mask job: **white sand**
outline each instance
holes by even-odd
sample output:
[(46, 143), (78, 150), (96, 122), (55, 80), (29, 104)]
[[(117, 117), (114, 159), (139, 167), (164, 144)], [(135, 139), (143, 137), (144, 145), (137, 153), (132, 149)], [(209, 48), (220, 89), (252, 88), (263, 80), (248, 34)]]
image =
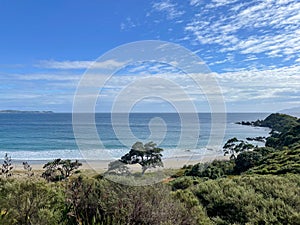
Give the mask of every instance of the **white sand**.
[[(163, 159), (164, 167), (162, 168), (169, 169), (177, 169), (181, 168), (185, 165), (190, 165), (195, 164), (201, 162), (203, 162), (201, 163), (213, 161), (214, 159), (221, 160), (225, 160), (229, 158), (227, 156), (213, 155), (199, 156), (201, 155), (194, 155), (192, 156), (185, 156), (169, 158), (165, 158)], [(106, 160), (102, 160), (94, 161), (96, 160), (92, 161), (88, 161), (90, 162), (82, 161), (78, 161), (82, 163), (82, 166), (78, 169), (85, 170), (94, 170), (97, 172), (103, 172), (107, 170), (108, 166), (108, 164), (112, 161)], [(38, 171), (43, 170), (43, 165), (48, 162), (46, 161), (37, 160), (35, 161), (28, 161), (29, 163), (32, 167), (34, 171)], [(14, 163), (13, 161), (14, 170), (19, 171), (25, 170), (23, 168), (22, 161), (15, 161)], [(140, 165), (130, 165), (131, 169), (135, 170), (140, 169)]]

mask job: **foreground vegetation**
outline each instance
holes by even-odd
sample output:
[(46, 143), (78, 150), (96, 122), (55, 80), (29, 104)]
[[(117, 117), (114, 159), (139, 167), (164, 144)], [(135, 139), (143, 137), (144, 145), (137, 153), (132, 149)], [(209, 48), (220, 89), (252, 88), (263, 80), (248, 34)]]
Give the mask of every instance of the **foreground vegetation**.
[[(173, 171), (171, 177), (163, 182), (149, 186), (137, 187), (118, 184), (106, 179), (103, 175), (88, 176), (83, 173), (75, 173), (71, 177), (69, 172), (55, 173), (55, 178), (66, 178), (61, 181), (33, 176), (21, 179), (16, 179), (12, 176), (3, 176), (0, 180), (0, 224), (122, 224), (192, 224), (300, 224), (300, 128), (300, 122), (297, 118), (279, 114), (272, 114), (264, 121), (260, 121), (260, 125), (270, 123), (268, 127), (272, 128), (271, 136), (267, 138), (266, 147), (259, 148), (242, 141), (232, 138), (224, 147), (224, 153), (232, 155), (231, 159), (227, 161), (217, 161), (186, 166), (179, 170)], [(56, 165), (67, 165), (77, 169), (78, 162), (60, 161)], [(131, 155), (122, 161), (133, 163)], [(279, 130), (275, 130), (277, 122), (281, 124)], [(148, 168), (150, 164), (140, 160)], [(151, 176), (151, 173), (146, 173), (142, 176)]]
[(1, 211), (0, 224), (154, 224), (261, 224), (299, 224), (300, 218), (300, 190), (300, 176), (295, 174), (289, 174), (280, 176), (268, 175), (248, 175), (236, 176), (211, 180), (197, 177), (180, 177), (167, 184), (157, 184), (152, 186), (140, 187), (123, 186), (101, 178), (80, 176), (74, 176), (66, 182), (48, 183), (40, 179), (7, 180), (1, 179), (0, 199)]

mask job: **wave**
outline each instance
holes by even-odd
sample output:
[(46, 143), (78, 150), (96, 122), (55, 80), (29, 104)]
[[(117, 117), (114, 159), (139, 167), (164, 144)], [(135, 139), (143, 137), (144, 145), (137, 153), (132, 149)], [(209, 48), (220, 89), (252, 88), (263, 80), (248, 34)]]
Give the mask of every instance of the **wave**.
[[(48, 160), (52, 160), (58, 158), (76, 160), (74, 159), (83, 160), (115, 160), (120, 158), (120, 157), (128, 152), (128, 149), (89, 149), (87, 150), (69, 149), (52, 150), (43, 150), (42, 151), (38, 150), (34, 151), (22, 150), (6, 150), (8, 151), (2, 150), (0, 152), (0, 156), (4, 156), (7, 152), (11, 156), (12, 160), (21, 161), (41, 160), (43, 161)], [(163, 158), (168, 159), (166, 158), (183, 157), (187, 157), (195, 155), (203, 155), (220, 154), (220, 151), (217, 151), (217, 149), (197, 149), (193, 150), (185, 149), (177, 149), (171, 148), (169, 149), (164, 149)]]

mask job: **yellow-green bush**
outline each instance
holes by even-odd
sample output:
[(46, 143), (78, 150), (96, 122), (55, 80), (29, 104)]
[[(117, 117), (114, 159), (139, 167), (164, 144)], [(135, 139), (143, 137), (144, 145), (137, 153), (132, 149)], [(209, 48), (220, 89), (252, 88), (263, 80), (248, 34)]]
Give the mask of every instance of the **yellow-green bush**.
[(49, 185), (42, 180), (29, 180), (31, 179), (17, 180), (7, 179), (1, 181), (0, 196), (0, 205), (1, 213), (0, 224), (11, 224), (9, 225), (18, 224), (26, 225), (37, 224), (56, 224), (61, 223), (62, 219), (63, 219), (64, 203), (63, 193), (61, 189)]
[(206, 210), (209, 217), (217, 224), (291, 224), (299, 224), (300, 218), (300, 199), (296, 196), (300, 196), (300, 190), (299, 175), (288, 176), (260, 175), (254, 175), (250, 176), (237, 176), (231, 179), (224, 178), (206, 181), (191, 188), (192, 191)]

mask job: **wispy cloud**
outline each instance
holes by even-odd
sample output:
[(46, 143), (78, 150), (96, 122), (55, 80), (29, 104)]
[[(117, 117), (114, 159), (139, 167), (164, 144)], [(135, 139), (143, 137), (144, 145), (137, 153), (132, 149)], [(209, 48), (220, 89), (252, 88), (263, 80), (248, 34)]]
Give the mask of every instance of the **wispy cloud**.
[(185, 13), (183, 10), (178, 10), (178, 4), (174, 3), (169, 0), (161, 0), (163, 1), (153, 3), (153, 5), (152, 6), (155, 11), (158, 11), (166, 14), (167, 19), (171, 19), (170, 20), (177, 18), (181, 16)]
[(38, 73), (37, 72), (16, 74), (0, 73), (0, 94), (1, 108), (6, 109), (13, 109), (34, 110), (41, 110), (70, 111), (75, 90), (81, 77), (81, 74), (73, 73), (51, 73), (50, 71), (47, 73)]
[[(247, 104), (248, 108), (245, 110), (260, 111), (269, 106), (274, 108), (267, 108), (267, 110), (279, 110), (285, 108), (289, 108), (291, 103), (296, 104), (300, 104), (300, 65), (287, 67), (267, 69), (247, 69), (222, 73), (206, 74), (215, 76), (222, 90), (227, 104)], [(165, 73), (157, 73), (160, 67), (141, 65), (134, 70), (130, 67), (127, 74), (116, 74), (107, 81), (104, 87), (98, 87), (101, 91), (98, 101), (100, 105), (105, 103), (109, 105), (113, 103), (118, 95), (123, 92), (129, 98), (138, 98), (140, 96), (148, 96), (148, 107), (152, 108), (150, 103), (156, 95), (161, 95), (172, 100), (173, 102), (194, 101), (196, 105), (201, 106), (207, 103), (205, 94), (213, 95), (217, 87), (212, 87), (204, 93), (188, 75), (178, 73), (171, 69), (164, 68)], [(8, 76), (0, 75), (1, 81), (5, 84), (5, 88), (0, 90), (0, 100), (4, 106), (11, 107), (18, 104), (25, 104), (29, 107), (33, 108), (37, 105), (43, 107), (42, 102), (56, 109), (70, 107), (71, 110), (72, 99), (81, 76), (80, 74), (50, 74), (17, 74)], [(141, 71), (150, 69), (156, 72), (154, 75), (145, 74)], [(175, 85), (163, 84), (164, 80), (168, 80)], [(90, 82), (91, 87), (97, 86), (97, 82)], [(131, 88), (128, 93), (124, 92), (129, 85)], [(153, 77), (160, 78), (155, 80), (151, 80)], [(14, 88), (22, 86), (22, 89)], [(183, 91), (187, 96), (182, 95)]]
[(41, 61), (35, 66), (37, 67), (51, 69), (86, 69), (90, 67), (97, 68), (108, 68), (108, 69), (120, 67), (126, 64), (126, 62), (120, 62), (116, 60), (114, 60), (110, 59), (112, 60), (107, 60), (102, 62), (92, 61), (65, 61), (45, 60)]
[(45, 74), (40, 74), (35, 73), (31, 74), (14, 75), (12, 76), (16, 79), (14, 80), (32, 81), (42, 80), (47, 81), (79, 81), (79, 80), (82, 75), (80, 74), (55, 74), (51, 73)]
[(203, 4), (203, 0), (190, 0), (190, 5), (195, 6), (197, 6), (201, 4), (202, 2)]
[(271, 103), (275, 101), (279, 103), (280, 102), (288, 102), (292, 100), (294, 101), (296, 100), (300, 103), (300, 75), (299, 77), (300, 70), (300, 66), (292, 66), (288, 67), (260, 70), (256, 69), (222, 73), (216, 74), (218, 80), (224, 92), (226, 101), (229, 102), (242, 101), (247, 102), (250, 106), (256, 100), (268, 102)]
[(251, 61), (259, 59), (257, 58), (259, 57), (257, 57), (254, 55), (248, 55), (244, 61)]
[[(225, 101), (228, 105), (236, 104), (240, 110), (263, 111), (279, 110), (285, 108), (289, 108), (291, 103), (296, 104), (300, 104), (300, 66), (291, 66), (287, 67), (268, 69), (252, 69), (221, 73), (207, 74), (215, 76), (223, 93)], [(208, 103), (205, 94), (213, 96), (217, 87), (206, 84), (204, 79), (202, 85), (206, 87), (205, 92), (200, 88), (196, 84), (189, 76), (183, 74), (173, 73), (156, 74), (152, 76), (140, 73), (138, 68), (135, 74), (120, 76), (113, 76), (105, 85), (102, 89), (99, 102), (113, 102), (117, 96), (121, 95), (123, 100), (123, 104), (127, 104), (127, 100), (137, 99), (141, 96), (149, 97), (150, 101), (156, 95), (164, 96), (173, 102), (192, 101), (198, 106)], [(176, 84), (175, 86), (163, 84), (166, 79)], [(243, 109), (239, 106), (247, 104), (247, 108)], [(195, 74), (195, 76), (204, 76), (200, 74)], [(154, 76), (159, 79), (155, 79), (151, 80)], [(186, 96), (182, 95), (182, 92), (186, 93)], [(229, 110), (238, 110), (231, 108), (229, 107)], [(132, 87), (127, 90), (130, 85)]]
[(212, 3), (206, 5), (206, 8), (212, 8), (225, 6), (231, 4), (235, 3), (239, 0), (212, 0)]
[(123, 30), (129, 30), (136, 27), (137, 26), (136, 23), (133, 22), (131, 17), (127, 17), (125, 21), (120, 24), (120, 29)]
[[(188, 35), (186, 37), (199, 43), (205, 45), (214, 45), (219, 46), (220, 51), (224, 53), (231, 52), (237, 52), (244, 55), (251, 54), (263, 54), (269, 57), (282, 57), (287, 60), (299, 57), (300, 45), (300, 2), (296, 1), (275, 1), (275, 0), (255, 2), (250, 1), (245, 3), (241, 3), (234, 0), (213, 0), (212, 3), (206, 5), (202, 4), (198, 4), (198, 1), (192, 1), (191, 3), (199, 5), (199, 9), (201, 13), (195, 14), (191, 21), (184, 27)], [(222, 10), (217, 9), (222, 6), (227, 7)]]

